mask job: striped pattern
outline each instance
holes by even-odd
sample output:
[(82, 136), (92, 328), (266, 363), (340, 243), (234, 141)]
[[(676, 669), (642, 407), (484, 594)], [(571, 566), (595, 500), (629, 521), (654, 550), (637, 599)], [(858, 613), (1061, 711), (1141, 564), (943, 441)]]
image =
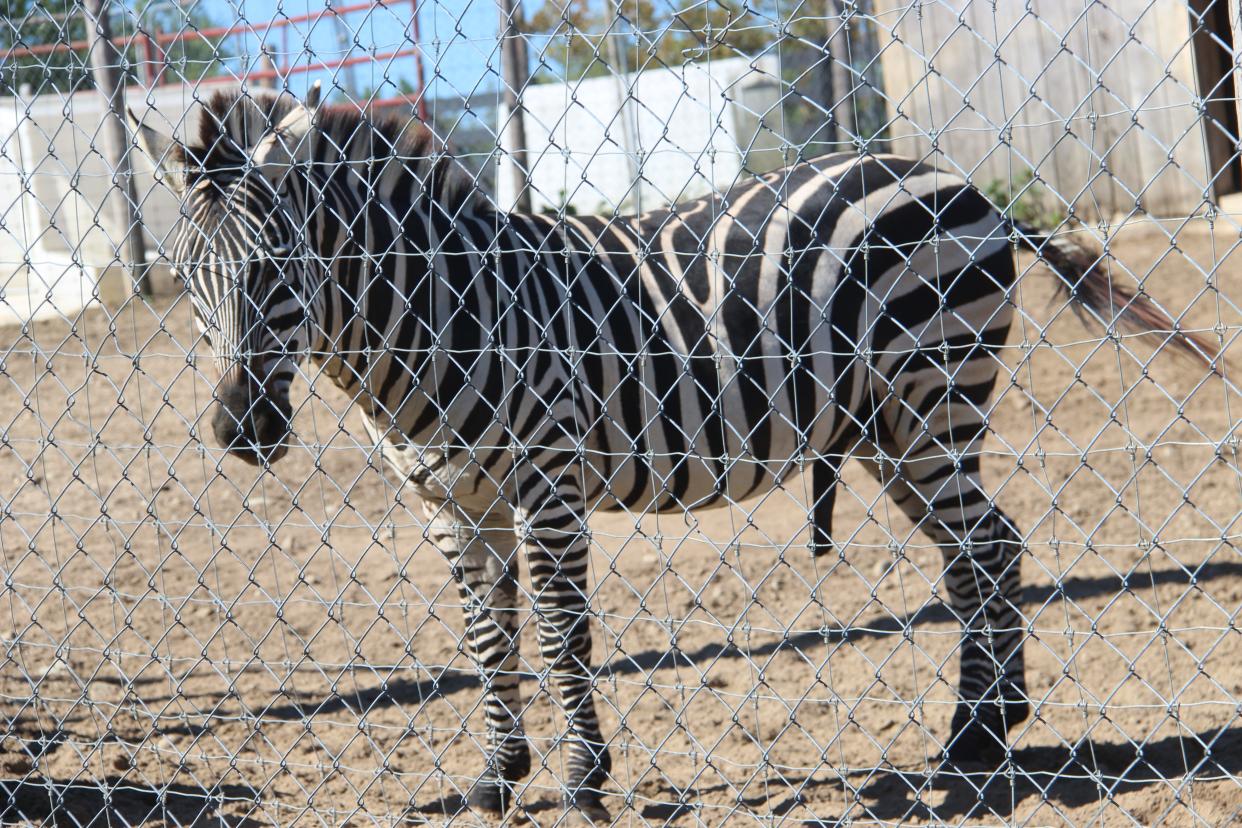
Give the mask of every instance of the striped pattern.
[(577, 803), (596, 801), (610, 764), (593, 703), (586, 515), (594, 509), (681, 510), (731, 503), (770, 488), (811, 460), (828, 480), (846, 456), (860, 457), (900, 507), (945, 549), (947, 593), (964, 627), (960, 705), (950, 752), (1003, 748), (1005, 728), (1025, 716), (1018, 590), (1018, 533), (981, 488), (978, 459), (989, 399), (1013, 310), (1008, 297), (1015, 276), (1008, 227), (982, 196), (961, 180), (915, 161), (889, 156), (827, 156), (755, 179), (727, 193), (631, 218), (502, 215), (489, 208), (426, 136), (345, 112), (306, 113), (307, 130), (274, 127), (297, 119), (296, 103), (221, 96), (196, 145), (186, 148), (186, 224), (176, 247), (213, 349), (229, 366), (245, 362), (267, 394), (286, 396), (295, 360), (308, 354), (360, 407), (386, 458), (423, 499), (430, 539), (451, 562), (466, 610), (468, 651), (482, 675), (492, 751), (472, 802), (498, 808), (531, 764), (521, 729), (516, 620), (518, 556), (529, 565), (541, 649), (568, 722), (565, 785)]

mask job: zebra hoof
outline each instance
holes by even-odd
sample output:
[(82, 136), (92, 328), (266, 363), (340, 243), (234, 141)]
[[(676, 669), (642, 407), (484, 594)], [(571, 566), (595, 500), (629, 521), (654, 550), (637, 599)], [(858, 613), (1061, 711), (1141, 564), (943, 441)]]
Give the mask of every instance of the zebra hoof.
[(515, 795), (515, 784), (530, 774), (531, 759), (528, 745), (523, 741), (515, 745), (508, 745), (508, 756), (503, 759), (496, 757), (489, 761), (487, 768), (466, 796), (465, 803), (471, 809), (502, 815), (508, 812), (514, 803)]
[(493, 776), (489, 776), (479, 779), (466, 796), (465, 803), (470, 810), (486, 812), (492, 815), (502, 816), (510, 810), (515, 800), (513, 786), (509, 783)]
[(580, 825), (605, 826), (612, 824), (612, 816), (603, 803), (601, 795), (597, 792), (592, 790), (583, 790), (566, 798), (565, 805), (566, 815), (574, 817)]
[(466, 807), (471, 811), (481, 811), (495, 817), (503, 817), (513, 805), (513, 792), (509, 790), (509, 786), (498, 780), (478, 780), (466, 795)]
[(959, 702), (953, 718), (950, 739), (942, 759), (954, 764), (981, 764), (995, 767), (1007, 759), (1007, 731), (1029, 717), (1029, 705), (1024, 699), (1005, 702), (998, 706), (991, 700), (975, 703)]

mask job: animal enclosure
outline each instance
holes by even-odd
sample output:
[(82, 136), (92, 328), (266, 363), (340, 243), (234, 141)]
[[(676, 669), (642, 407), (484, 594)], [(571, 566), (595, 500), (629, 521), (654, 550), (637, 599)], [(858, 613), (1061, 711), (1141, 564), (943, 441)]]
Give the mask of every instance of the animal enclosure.
[[(212, 414), (225, 389), (212, 339), (196, 326), (193, 288), (173, 244), (185, 206), (169, 166), (157, 172), (123, 113), (190, 143), (211, 90), (302, 101), (320, 80), (328, 114), (386, 118), (400, 130), (429, 125), (428, 156), (453, 151), (471, 191), (509, 211), (534, 186), (530, 209), (559, 233), (595, 212), (611, 220), (757, 181), (782, 165), (834, 152), (912, 155), (968, 180), (1006, 218), (1094, 252), (1111, 284), (1140, 292), (1211, 348), (1211, 368), (1177, 353), (1169, 331), (1143, 334), (1077, 313), (1044, 260), (1011, 244), (1018, 277), (1002, 294), (1015, 317), (991, 359), (999, 378), (983, 409), (982, 487), (1020, 532), (1020, 616), (1030, 717), (1008, 729), (1006, 754), (993, 766), (945, 760), (958, 701), (962, 625), (950, 601), (942, 549), (900, 508), (863, 446), (839, 469), (830, 552), (813, 556), (812, 475), (798, 467), (769, 489), (710, 508), (590, 510), (587, 519), (591, 686), (612, 765), (600, 790), (613, 822), (630, 825), (869, 824), (1231, 824), (1238, 821), (1242, 764), (1242, 574), (1236, 372), (1240, 283), (1237, 130), (1227, 9), (1223, 1), (1056, 4), (985, 2), (632, 3), (416, 4), (256, 8), (220, 3), (105, 5), (103, 14), (73, 2), (21, 4), (0, 28), (0, 261), (5, 321), (0, 344), (0, 823), (87, 825), (496, 824), (468, 801), (493, 749), (487, 698), (462, 611), (472, 609), (439, 548), (420, 493), (389, 466), (395, 444), (375, 437), (359, 402), (311, 361), (292, 380), (289, 449), (278, 463), (251, 465), (220, 447)], [(570, 736), (538, 631), (540, 591), (521, 558), (515, 604), (522, 721), (533, 760), (503, 821), (565, 822)], [(91, 42), (125, 97), (107, 94)], [(142, 228), (143, 261), (133, 261), (128, 221)], [(1092, 30), (1126, 33), (1106, 55)], [(922, 238), (912, 237), (898, 265), (909, 268)]]

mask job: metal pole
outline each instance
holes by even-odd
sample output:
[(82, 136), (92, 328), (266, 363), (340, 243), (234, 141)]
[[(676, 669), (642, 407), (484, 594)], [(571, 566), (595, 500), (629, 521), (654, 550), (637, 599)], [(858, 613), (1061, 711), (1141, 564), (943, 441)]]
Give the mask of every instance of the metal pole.
[[(829, 33), (828, 47), (830, 67), (830, 92), (832, 103), (832, 117), (828, 139), (834, 142), (850, 142), (856, 131), (853, 89), (856, 82), (850, 67), (849, 28), (853, 3), (849, 0), (827, 0), (827, 9)], [(846, 12), (842, 6), (852, 7)]]
[(498, 0), (503, 89), (503, 99), (509, 114), (506, 129), (515, 196), (514, 211), (521, 213), (532, 213), (532, 205), (527, 160), (527, 146), (523, 107), (521, 101), (521, 94), (527, 83), (527, 61), (525, 44), (520, 27), (522, 22), (520, 0)]
[(255, 83), (255, 87), (273, 90), (277, 88), (279, 73), (273, 60), (270, 46), (263, 44), (260, 48), (259, 63), (260, 71), (266, 75)]
[(144, 240), (137, 210), (138, 199), (128, 150), (130, 143), (125, 121), (125, 86), (121, 71), (123, 57), (114, 45), (105, 0), (82, 0), (91, 45), (89, 52), (92, 73), (96, 88), (104, 105), (102, 128), (104, 139), (103, 156), (112, 169), (112, 188), (109, 192), (118, 225), (124, 234), (121, 253), (129, 269), (132, 282), (145, 296), (150, 293)]

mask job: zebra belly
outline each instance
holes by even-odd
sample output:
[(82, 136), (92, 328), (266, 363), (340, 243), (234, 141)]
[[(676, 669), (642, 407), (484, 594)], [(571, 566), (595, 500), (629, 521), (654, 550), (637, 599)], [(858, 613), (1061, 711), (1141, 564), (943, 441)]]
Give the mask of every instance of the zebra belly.
[[(686, 367), (675, 382), (664, 386), (646, 379), (631, 387), (632, 399), (620, 399), (620, 393), (600, 397), (608, 402), (593, 430), (584, 455), (588, 497), (602, 510), (677, 511), (730, 504), (771, 489), (801, 469), (804, 458), (828, 450), (841, 431), (841, 409), (832, 396), (838, 367), (834, 366), (827, 334), (803, 355), (776, 352), (739, 370), (733, 357), (715, 361), (715, 380), (705, 389), (702, 374)], [(743, 395), (762, 398), (763, 405), (745, 404)], [(794, 382), (797, 371), (806, 372), (805, 383)], [(798, 392), (811, 396), (804, 403), (797, 400)], [(848, 361), (849, 371), (861, 367), (854, 361)]]

